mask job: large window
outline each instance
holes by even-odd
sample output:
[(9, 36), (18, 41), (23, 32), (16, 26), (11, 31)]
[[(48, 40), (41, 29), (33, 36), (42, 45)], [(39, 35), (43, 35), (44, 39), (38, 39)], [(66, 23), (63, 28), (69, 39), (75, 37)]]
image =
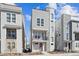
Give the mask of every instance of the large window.
[(34, 38), (36, 39), (40, 39), (40, 32), (35, 32), (35, 34)]
[(15, 24), (16, 20), (16, 14), (12, 14), (12, 22), (14, 22)]
[(10, 12), (6, 13), (7, 18), (7, 22), (11, 22), (15, 23), (16, 21), (16, 14), (12, 13), (8, 13)]
[(75, 40), (79, 40), (79, 33), (75, 33)]
[(7, 22), (11, 22), (11, 14), (9, 13), (7, 13)]
[(44, 26), (44, 19), (37, 18), (37, 26)]
[(38, 39), (47, 40), (46, 35), (46, 33), (44, 32), (39, 32), (41, 31), (38, 32), (34, 31), (33, 33), (33, 37), (34, 39)]
[(7, 39), (16, 39), (16, 29), (7, 29), (7, 35), (6, 33)]

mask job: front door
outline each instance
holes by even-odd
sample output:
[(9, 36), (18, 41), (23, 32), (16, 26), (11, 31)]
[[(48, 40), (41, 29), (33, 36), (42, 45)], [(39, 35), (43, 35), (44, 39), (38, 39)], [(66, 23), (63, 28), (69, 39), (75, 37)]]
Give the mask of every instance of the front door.
[(43, 51), (43, 44), (41, 43), (40, 42), (39, 47), (40, 51)]
[(71, 49), (71, 43), (68, 43), (68, 51), (72, 50)]
[(8, 53), (15, 53), (16, 51), (16, 45), (15, 44), (17, 43), (13, 42), (8, 42), (7, 45), (7, 49)]

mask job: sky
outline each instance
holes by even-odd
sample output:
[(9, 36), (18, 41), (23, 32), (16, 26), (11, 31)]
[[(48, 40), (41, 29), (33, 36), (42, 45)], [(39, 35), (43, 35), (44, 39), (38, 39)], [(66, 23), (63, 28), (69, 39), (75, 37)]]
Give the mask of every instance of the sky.
[(24, 16), (25, 16), (25, 31), (27, 42), (28, 43), (29, 43), (30, 37), (30, 23), (32, 11), (32, 9), (39, 8), (43, 10), (45, 9), (48, 4), (46, 3), (42, 4), (44, 3), (16, 3), (16, 5), (22, 8)]
[[(45, 10), (45, 9), (48, 5), (48, 3), (16, 3), (16, 5), (22, 8), (24, 16), (25, 16), (25, 36), (26, 34), (27, 43), (29, 43), (30, 39), (30, 23), (32, 11), (32, 9), (39, 8), (37, 9)], [(57, 7), (56, 6), (52, 6), (52, 7), (56, 7), (56, 19), (58, 19), (62, 11), (63, 12), (69, 13), (71, 10), (71, 13), (79, 13), (79, 3), (56, 3)], [(66, 11), (64, 10), (67, 9)], [(70, 10), (70, 11), (69, 12), (69, 10)]]

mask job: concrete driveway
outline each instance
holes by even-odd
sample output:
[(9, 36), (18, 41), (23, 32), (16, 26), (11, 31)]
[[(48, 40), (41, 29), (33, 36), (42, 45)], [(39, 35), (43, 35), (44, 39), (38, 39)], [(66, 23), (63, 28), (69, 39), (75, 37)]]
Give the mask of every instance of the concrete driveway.
[(63, 53), (51, 54), (52, 53), (43, 52), (43, 55), (50, 56), (79, 56), (79, 53)]

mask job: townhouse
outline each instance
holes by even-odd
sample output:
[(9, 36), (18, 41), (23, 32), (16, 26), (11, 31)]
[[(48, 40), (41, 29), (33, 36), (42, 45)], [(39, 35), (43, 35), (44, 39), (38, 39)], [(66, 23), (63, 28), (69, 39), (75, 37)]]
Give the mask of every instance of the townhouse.
[(22, 13), (22, 8), (15, 6), (17, 5), (12, 5), (8, 4), (0, 3), (0, 53), (22, 53), (22, 52), (24, 48), (25, 43), (24, 36), (24, 27), (23, 20), (24, 22), (24, 17)]
[(55, 44), (56, 42), (56, 50), (65, 51), (71, 51), (69, 52), (74, 51), (76, 52), (77, 51), (78, 53), (79, 49), (79, 14), (61, 14), (61, 15), (60, 19), (56, 21), (56, 27), (55, 31), (56, 35), (55, 34), (56, 40)]
[(32, 12), (31, 26), (31, 34), (30, 47), (32, 51), (33, 52), (35, 52), (40, 51), (38, 52), (43, 51), (48, 51), (46, 52), (50, 51), (54, 51), (55, 49), (55, 9), (49, 5), (46, 9), (46, 10), (33, 9)]

